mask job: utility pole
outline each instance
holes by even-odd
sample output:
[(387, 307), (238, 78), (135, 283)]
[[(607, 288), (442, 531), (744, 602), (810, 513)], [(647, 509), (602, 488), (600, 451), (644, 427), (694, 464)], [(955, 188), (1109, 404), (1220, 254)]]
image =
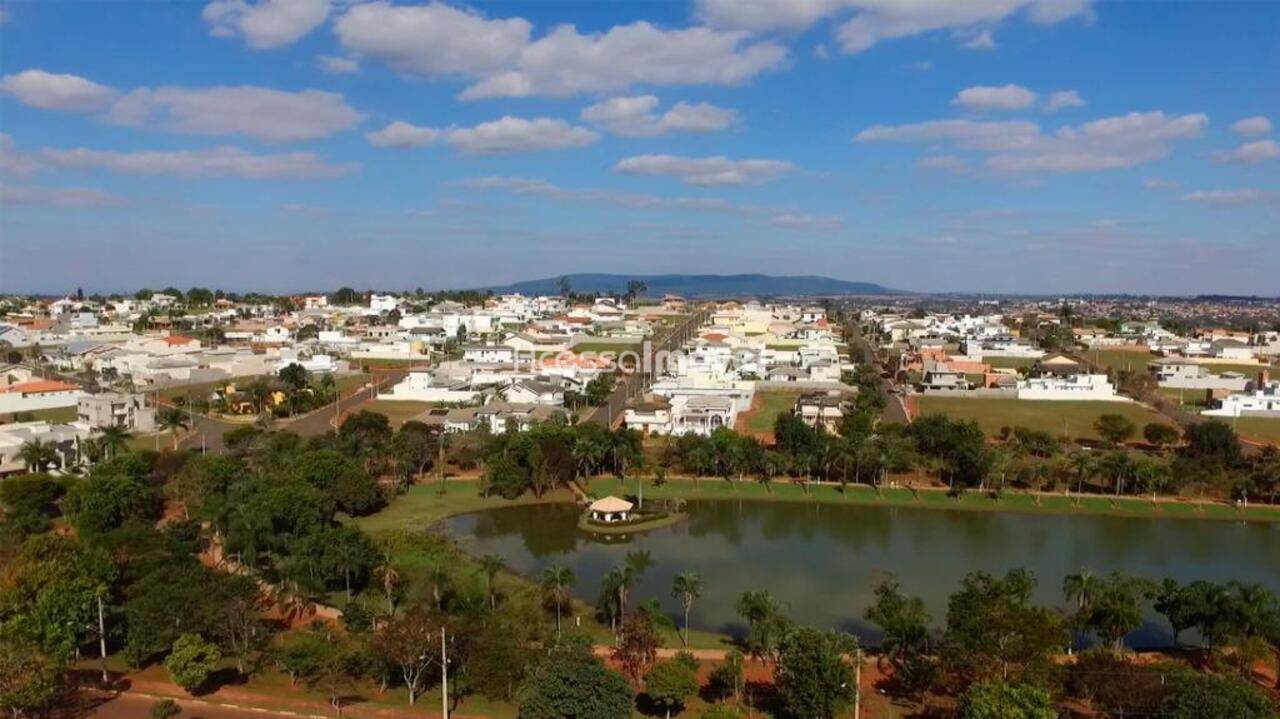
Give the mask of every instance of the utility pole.
[(442, 678), (442, 713), (443, 719), (448, 719), (449, 715), (447, 660), (445, 628), (442, 626), (440, 634), (441, 640), (441, 656)]
[(861, 685), (860, 681), (862, 661), (862, 652), (859, 646), (855, 652), (855, 680), (854, 719), (860, 719)]

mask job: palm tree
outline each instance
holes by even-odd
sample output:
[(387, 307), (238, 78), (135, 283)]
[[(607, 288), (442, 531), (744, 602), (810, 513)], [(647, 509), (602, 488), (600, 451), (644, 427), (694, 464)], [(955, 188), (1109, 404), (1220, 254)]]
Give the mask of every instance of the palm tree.
[(672, 596), (678, 598), (681, 602), (684, 614), (684, 623), (682, 641), (684, 646), (688, 646), (689, 638), (689, 613), (694, 600), (700, 598), (703, 586), (702, 578), (696, 573), (691, 571), (686, 571), (679, 574), (674, 578), (672, 588)]
[(1063, 591), (1069, 601), (1074, 601), (1077, 605), (1077, 610), (1083, 611), (1090, 607), (1100, 587), (1100, 580), (1091, 570), (1083, 569), (1081, 571), (1065, 576), (1063, 584)]
[(561, 632), (562, 607), (570, 600), (570, 589), (574, 580), (574, 575), (571, 569), (562, 565), (552, 565), (543, 570), (541, 584), (546, 601), (553, 605), (556, 613), (556, 625), (557, 637)]
[(123, 427), (112, 425), (99, 428), (100, 435), (99, 442), (107, 459), (114, 458), (120, 450), (124, 449), (127, 445), (128, 440), (132, 438), (132, 434)]
[(500, 557), (492, 554), (488, 554), (481, 558), (481, 567), (486, 575), (489, 600), (491, 609), (496, 607), (496, 591), (495, 580), (497, 575), (502, 569), (504, 565)]
[(59, 456), (54, 444), (50, 442), (44, 442), (38, 439), (30, 439), (23, 443), (19, 450), (18, 456), (31, 472), (44, 472), (50, 465), (59, 463)]
[(1082, 452), (1076, 452), (1068, 458), (1067, 463), (1070, 469), (1076, 474), (1077, 480), (1077, 495), (1082, 494), (1082, 486), (1087, 477), (1091, 477), (1094, 473), (1096, 469), (1096, 464), (1091, 456)]
[(1121, 451), (1114, 451), (1104, 457), (1100, 464), (1100, 470), (1113, 478), (1116, 497), (1123, 493), (1124, 479), (1133, 472), (1133, 462), (1128, 455)]
[(158, 425), (162, 431), (170, 429), (173, 433), (173, 446), (176, 450), (178, 443), (178, 430), (187, 428), (188, 424), (186, 415), (181, 410), (170, 408), (163, 411), (158, 418)]

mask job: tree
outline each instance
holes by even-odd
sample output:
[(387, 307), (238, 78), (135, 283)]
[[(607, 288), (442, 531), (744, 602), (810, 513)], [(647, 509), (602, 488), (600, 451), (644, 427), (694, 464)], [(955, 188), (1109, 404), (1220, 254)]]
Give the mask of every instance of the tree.
[(171, 652), (163, 664), (169, 672), (174, 682), (191, 694), (205, 684), (221, 660), (221, 653), (216, 645), (205, 641), (199, 634), (183, 634), (175, 641)]
[(1174, 678), (1169, 692), (1161, 706), (1161, 716), (1170, 719), (1203, 719), (1209, 717), (1230, 717), (1234, 719), (1275, 719), (1277, 713), (1267, 695), (1250, 683), (1237, 677), (1202, 675), (1188, 672)]
[(536, 666), (522, 684), (519, 693), (519, 719), (630, 719), (634, 708), (634, 694), (623, 676), (607, 668), (592, 654), (589, 637), (569, 638), (553, 645), (546, 658)]
[(903, 595), (896, 580), (888, 579), (875, 587), (875, 602), (865, 611), (864, 618), (878, 625), (884, 633), (879, 652), (893, 667), (893, 678), (910, 694), (915, 694), (928, 688), (933, 683), (936, 673), (933, 657), (933, 643), (929, 630), (930, 619), (922, 598)]
[(1111, 446), (1118, 446), (1133, 436), (1137, 429), (1135, 423), (1123, 415), (1112, 413), (1099, 415), (1093, 424), (1095, 431)]
[(115, 457), (127, 447), (128, 441), (133, 435), (123, 427), (113, 425), (109, 425), (98, 429), (99, 434), (98, 441), (106, 458), (110, 459)]
[(723, 661), (712, 670), (709, 677), (709, 687), (715, 696), (721, 699), (732, 697), (736, 699), (740, 697), (744, 686), (744, 669), (745, 657), (740, 651), (733, 649), (728, 652)]
[(325, 634), (312, 628), (289, 632), (278, 644), (270, 649), (269, 655), (276, 666), (290, 677), (291, 684), (295, 685), (299, 681), (307, 681), (319, 668), (328, 649), (329, 639)]
[(172, 719), (181, 714), (182, 709), (173, 699), (162, 699), (152, 706), (148, 713), (148, 719)]
[(0, 711), (15, 718), (37, 714), (50, 706), (61, 696), (64, 686), (64, 678), (62, 665), (34, 646), (18, 643), (6, 638), (0, 638)]
[(960, 695), (956, 716), (960, 719), (1056, 719), (1058, 715), (1050, 696), (1045, 690), (1032, 686), (995, 682), (973, 684)]
[(1184, 437), (1186, 445), (1183, 449), (1184, 456), (1217, 467), (1228, 468), (1240, 466), (1242, 459), (1242, 452), (1239, 438), (1229, 425), (1216, 419), (1210, 421), (1197, 423), (1187, 428)]
[(295, 392), (305, 388), (308, 383), (308, 372), (302, 365), (295, 362), (293, 362), (278, 371), (277, 376), (281, 381)]
[(961, 588), (949, 597), (942, 651), (944, 666), (960, 680), (1008, 680), (1019, 677), (1037, 678), (1051, 669), (1053, 656), (1068, 642), (1069, 637), (1061, 619), (1053, 610), (1032, 604), (1031, 597), (1036, 583), (1033, 575), (1025, 570), (1012, 570), (1001, 578), (982, 572), (971, 573), (962, 580)]
[(556, 616), (556, 625), (557, 637), (561, 632), (561, 618), (563, 607), (567, 605), (571, 598), (571, 589), (574, 579), (574, 575), (571, 569), (562, 565), (552, 565), (543, 570), (541, 581), (541, 586), (546, 603), (553, 606)]
[(623, 670), (634, 682), (638, 682), (655, 662), (658, 648), (661, 644), (652, 617), (648, 612), (636, 611), (625, 616), (619, 628), (619, 641), (612, 653), (613, 659), (619, 663)]
[(1179, 639), (1182, 632), (1197, 624), (1197, 613), (1191, 592), (1171, 578), (1165, 578), (1154, 597), (1153, 608), (1159, 613), (1165, 616), (1171, 627), (1173, 644), (1176, 648), (1181, 645)]
[(60, 465), (60, 457), (54, 444), (36, 439), (31, 439), (24, 442), (19, 448), (18, 457), (30, 472), (43, 472), (54, 466)]
[(499, 556), (492, 554), (488, 554), (480, 559), (480, 565), (486, 576), (486, 588), (491, 610), (497, 607), (496, 578), (505, 565)]
[(1158, 448), (1177, 442), (1180, 436), (1177, 429), (1164, 423), (1158, 422), (1152, 422), (1144, 426), (1143, 433), (1144, 439), (1150, 444)]
[(422, 605), (410, 608), (403, 616), (391, 618), (376, 632), (373, 641), (374, 652), (396, 668), (407, 690), (409, 704), (413, 705), (425, 686), (429, 675), (428, 670), (440, 660), (437, 651), (440, 632), (443, 626), (443, 619)]
[(691, 655), (686, 653), (676, 658), (657, 662), (645, 676), (645, 693), (658, 708), (664, 710), (667, 718), (670, 719), (672, 713), (681, 711), (686, 700), (697, 693), (699, 686), (696, 674), (698, 663)]
[(680, 600), (684, 615), (682, 641), (684, 645), (688, 647), (689, 637), (689, 616), (694, 600), (700, 598), (703, 584), (701, 578), (696, 572), (687, 571), (679, 574), (673, 579), (672, 596)]
[(857, 642), (851, 635), (821, 631), (806, 627), (800, 627), (789, 631), (781, 643), (775, 682), (787, 715), (799, 719), (833, 719), (855, 700), (857, 690), (850, 655), (857, 651)]
[(766, 590), (756, 590), (743, 593), (737, 604), (737, 612), (748, 624), (748, 633), (743, 644), (751, 654), (762, 662), (773, 655), (786, 628), (786, 621), (782, 614), (781, 604)]

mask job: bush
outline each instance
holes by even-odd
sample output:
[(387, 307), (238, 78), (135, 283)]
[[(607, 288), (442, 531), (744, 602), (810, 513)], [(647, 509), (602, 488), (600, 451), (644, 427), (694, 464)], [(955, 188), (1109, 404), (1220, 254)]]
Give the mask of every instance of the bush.
[(1000, 682), (972, 684), (960, 697), (957, 712), (958, 719), (1056, 719), (1057, 715), (1050, 695), (1042, 689), (1027, 685), (1013, 685)]
[(184, 634), (175, 641), (171, 652), (164, 663), (174, 682), (191, 694), (205, 684), (221, 660), (221, 653), (215, 645), (207, 642), (198, 634)]
[(163, 699), (152, 706), (148, 715), (150, 719), (171, 719), (179, 715), (182, 711), (180, 706), (172, 699)]

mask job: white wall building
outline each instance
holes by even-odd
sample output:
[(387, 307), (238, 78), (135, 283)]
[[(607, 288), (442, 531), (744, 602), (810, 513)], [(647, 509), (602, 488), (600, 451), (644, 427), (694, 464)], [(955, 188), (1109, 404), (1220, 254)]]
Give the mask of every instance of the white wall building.
[(1126, 402), (1130, 400), (1115, 393), (1115, 388), (1105, 374), (1088, 374), (1081, 373), (1058, 376), (1052, 375), (1028, 378), (1017, 382), (1017, 399), (1036, 400), (1080, 400), (1103, 401), (1122, 401)]

